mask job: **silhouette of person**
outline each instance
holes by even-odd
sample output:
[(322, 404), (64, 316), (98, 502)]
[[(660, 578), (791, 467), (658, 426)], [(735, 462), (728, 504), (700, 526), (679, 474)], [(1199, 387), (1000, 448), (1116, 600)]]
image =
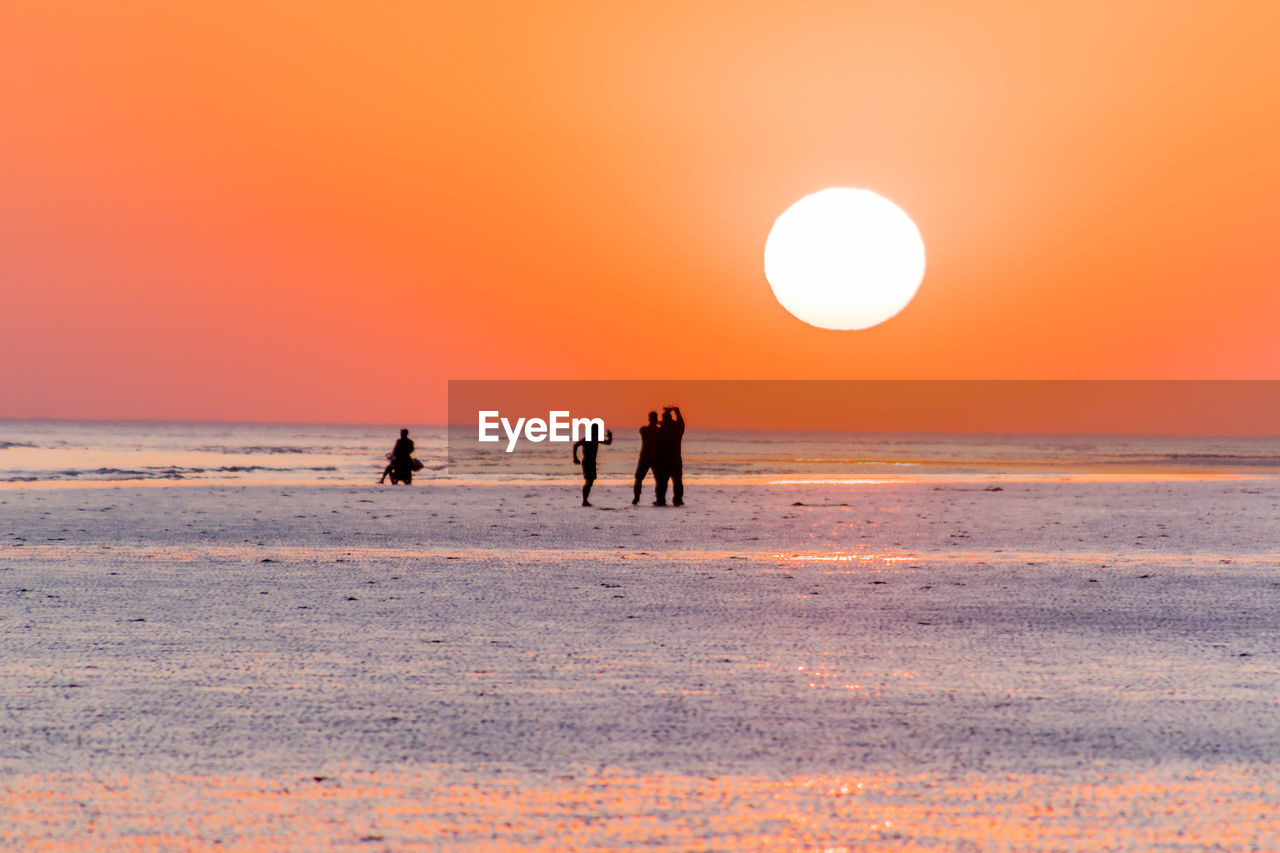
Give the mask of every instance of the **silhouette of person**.
[(672, 486), (672, 506), (683, 506), (683, 493), (681, 443), (685, 428), (685, 424), (678, 406), (664, 408), (661, 424), (657, 434), (655, 461), (656, 498), (655, 505), (666, 505), (666, 493), (669, 480)]
[(411, 484), (415, 460), (411, 457), (415, 449), (414, 442), (408, 437), (409, 429), (400, 429), (400, 437), (395, 443), (392, 450), (388, 455), (389, 463), (384, 470), (381, 484), (389, 474), (393, 485), (402, 482), (407, 485)]
[(657, 411), (651, 411), (648, 415), (648, 424), (639, 429), (641, 440), (641, 447), (634, 480), (633, 505), (639, 502), (644, 477), (653, 468), (656, 482), (658, 472), (654, 468), (656, 460), (656, 448), (657, 436), (659, 429)]
[[(606, 430), (606, 436), (602, 441), (599, 436), (600, 424), (592, 424), (591, 438), (579, 440), (572, 445), (574, 464), (581, 464), (584, 481), (582, 489), (582, 507), (590, 507), (589, 494), (597, 475), (597, 453), (600, 445), (610, 445), (612, 441), (612, 430)], [(578, 448), (582, 447), (582, 459), (578, 460)]]

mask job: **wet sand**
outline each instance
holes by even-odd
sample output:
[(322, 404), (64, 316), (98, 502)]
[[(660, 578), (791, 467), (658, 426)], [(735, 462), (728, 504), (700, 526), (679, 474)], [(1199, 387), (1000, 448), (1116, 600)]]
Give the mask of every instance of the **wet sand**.
[(623, 486), (597, 486), (596, 509), (576, 508), (576, 489), (563, 486), (65, 488), (0, 493), (1, 844), (30, 850), (157, 849), (912, 849), (1264, 849), (1280, 846), (1280, 548), (1275, 539), (1280, 486), (1262, 480), (1073, 482), (914, 482), (867, 486), (691, 486), (686, 509), (631, 507)]

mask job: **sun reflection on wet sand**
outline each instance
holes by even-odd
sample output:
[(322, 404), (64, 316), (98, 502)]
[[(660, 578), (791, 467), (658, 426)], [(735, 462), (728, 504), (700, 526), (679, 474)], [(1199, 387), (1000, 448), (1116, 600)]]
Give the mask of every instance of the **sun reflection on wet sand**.
[(460, 560), (469, 564), (488, 563), (527, 566), (538, 564), (559, 565), (575, 561), (599, 560), (603, 556), (621, 562), (678, 563), (688, 566), (739, 560), (773, 569), (790, 564), (834, 564), (864, 572), (913, 570), (922, 564), (976, 566), (1007, 564), (1032, 566), (1039, 565), (1110, 562), (1114, 566), (1168, 564), (1216, 566), (1226, 563), (1280, 565), (1280, 551), (1233, 552), (1229, 560), (1217, 551), (1122, 552), (1092, 549), (1048, 551), (1036, 550), (987, 551), (906, 549), (780, 551), (770, 546), (717, 549), (695, 548), (621, 552), (603, 555), (597, 550), (569, 548), (537, 548), (488, 546), (484, 548), (449, 546), (415, 548), (338, 546), (227, 546), (187, 544), (177, 545), (80, 545), (40, 543), (5, 549), (5, 559), (13, 562), (99, 559), (110, 563), (131, 564), (136, 561), (154, 561), (158, 563), (258, 563), (268, 553), (268, 562), (290, 565), (324, 563), (401, 564), (408, 560)]
[(1274, 849), (1280, 842), (1277, 778), (1270, 769), (1226, 764), (1211, 768), (1171, 767), (1145, 772), (1107, 772), (1103, 767), (1065, 775), (968, 773), (954, 776), (859, 774), (786, 777), (635, 775), (618, 769), (561, 775), (552, 782), (526, 782), (518, 772), (469, 773), (453, 767), (371, 773), (341, 770), (323, 775), (265, 776), (188, 776), (150, 775), (98, 778), (80, 774), (21, 775), (0, 782), (0, 845), (43, 853), (129, 849), (180, 849), (189, 851), (396, 850), (659, 850), (925, 850)]

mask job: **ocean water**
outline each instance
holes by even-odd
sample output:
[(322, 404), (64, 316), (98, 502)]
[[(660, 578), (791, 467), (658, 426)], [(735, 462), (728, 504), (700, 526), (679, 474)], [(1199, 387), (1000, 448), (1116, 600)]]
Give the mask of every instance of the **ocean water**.
[[(0, 422), (0, 482), (12, 484), (174, 483), (245, 484), (344, 484), (375, 482), (386, 464), (385, 458), (399, 432), (388, 426), (131, 421), (102, 421), (4, 420)], [(444, 431), (415, 430), (419, 458), (428, 466), (424, 473), (438, 475), (444, 472)]]
[[(925, 433), (793, 432), (702, 430), (690, 428), (684, 440), (685, 478), (692, 481), (850, 483), (892, 481), (897, 478), (1055, 478), (1089, 473), (1119, 478), (1157, 474), (1164, 476), (1269, 476), (1280, 471), (1280, 438), (1059, 435), (964, 435)], [(378, 481), (398, 426), (124, 421), (0, 420), (0, 483), (14, 487), (22, 484), (183, 483), (232, 484), (364, 484)], [(473, 429), (411, 426), (419, 459), (426, 465), (418, 480), (575, 482), (578, 476), (568, 445), (521, 441), (510, 454), (499, 445), (477, 443)], [(640, 443), (636, 429), (618, 427), (613, 444), (600, 450), (599, 465), (601, 482), (621, 482), (631, 477)]]

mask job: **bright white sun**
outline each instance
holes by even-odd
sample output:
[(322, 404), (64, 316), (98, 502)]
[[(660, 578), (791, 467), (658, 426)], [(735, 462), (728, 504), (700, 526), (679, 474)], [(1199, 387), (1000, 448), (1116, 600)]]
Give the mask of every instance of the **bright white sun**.
[(779, 303), (800, 320), (821, 328), (839, 330), (865, 329), (884, 322), (900, 312), (916, 294), (925, 272), (924, 244), (916, 225), (899, 206), (869, 190), (849, 188), (828, 188), (802, 198), (780, 215), (767, 238), (764, 254), (764, 273)]

